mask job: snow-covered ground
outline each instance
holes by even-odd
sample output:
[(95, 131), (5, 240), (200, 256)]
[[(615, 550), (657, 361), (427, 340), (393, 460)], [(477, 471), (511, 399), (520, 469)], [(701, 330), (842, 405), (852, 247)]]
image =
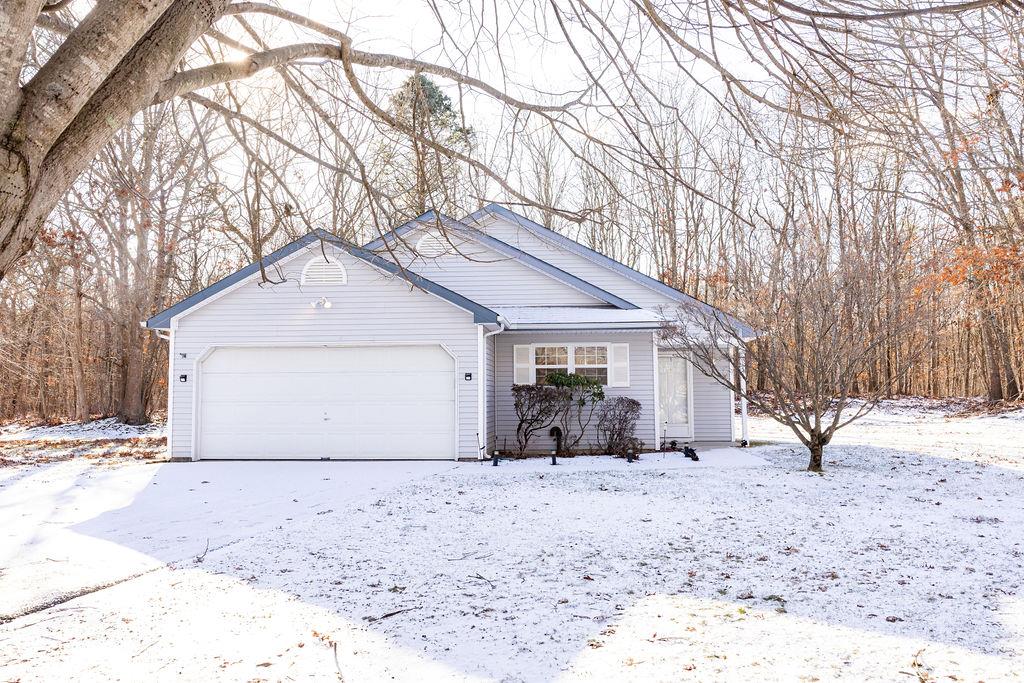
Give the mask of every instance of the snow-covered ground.
[(120, 439), (163, 436), (165, 429), (164, 422), (153, 422), (143, 425), (127, 425), (114, 418), (106, 418), (98, 420), (50, 425), (32, 425), (17, 422), (0, 425), (0, 441), (27, 440), (47, 440), (51, 441), (74, 440)]
[(53, 425), (33, 425), (22, 423), (0, 424), (0, 467), (22, 464), (37, 464), (76, 459), (87, 459), (120, 463), (127, 459), (151, 461), (166, 460), (165, 424), (161, 421), (137, 426), (123, 424), (112, 417), (88, 422)]
[(826, 452), (826, 475), (803, 473), (806, 457), (787, 435), (761, 419), (752, 421), (751, 437), (790, 441), (751, 449), (705, 452), (697, 465), (673, 455), (646, 456), (636, 466), (608, 458), (577, 458), (553, 467), (543, 460), (490, 465), (442, 463), (122, 463), (82, 459), (0, 468), (0, 614), (23, 614), (0, 626), (0, 680), (332, 680), (490, 680), (783, 681), (844, 680), (1021, 680), (1024, 638), (1024, 421), (1005, 417), (947, 418), (924, 409), (920, 420), (887, 408), (839, 438)]

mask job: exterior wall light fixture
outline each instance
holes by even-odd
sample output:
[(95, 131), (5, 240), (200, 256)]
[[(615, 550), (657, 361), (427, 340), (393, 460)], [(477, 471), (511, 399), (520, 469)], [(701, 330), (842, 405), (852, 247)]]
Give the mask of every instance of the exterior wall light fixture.
[(315, 309), (318, 308), (330, 309), (332, 306), (332, 302), (325, 296), (311, 302), (311, 307)]

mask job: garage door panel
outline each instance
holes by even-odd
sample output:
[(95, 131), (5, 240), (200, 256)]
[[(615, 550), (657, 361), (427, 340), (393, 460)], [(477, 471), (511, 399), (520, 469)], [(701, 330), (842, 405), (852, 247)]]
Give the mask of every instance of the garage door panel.
[[(239, 372), (248, 373), (263, 372), (271, 368), (289, 372), (306, 372), (378, 370), (414, 370), (439, 366), (452, 361), (450, 357), (440, 346), (423, 346), (335, 347), (232, 347), (229, 353), (224, 353), (227, 349), (218, 350), (204, 361), (204, 372)], [(336, 352), (357, 349), (359, 353), (338, 353)]]
[(450, 355), (438, 346), (397, 346), (393, 347), (334, 347), (228, 348), (215, 350), (201, 365), (199, 432), (199, 458), (449, 458), (455, 455), (455, 364)]
[[(428, 428), (432, 424), (439, 422), (447, 426), (452, 424), (453, 407), (435, 402), (411, 403), (362, 403), (355, 405), (351, 403), (323, 403), (299, 405), (284, 401), (207, 403), (204, 398), (203, 420), (205, 434), (219, 432), (236, 433), (241, 425), (259, 425), (259, 431), (265, 432), (274, 429), (288, 431), (313, 429), (334, 432), (341, 429), (352, 432), (366, 427), (399, 430), (404, 427), (403, 417), (416, 417), (412, 430)], [(231, 410), (231, 421), (219, 419), (216, 414), (220, 410)]]
[[(405, 430), (413, 433), (430, 429), (433, 424), (441, 423), (445, 429), (450, 429), (452, 422), (452, 412), (448, 407), (434, 404), (425, 404), (418, 406), (354, 406), (338, 406), (328, 407), (324, 409), (323, 427), (327, 432), (335, 433), (342, 431), (350, 433), (357, 433), (362, 429), (370, 428), (388, 430), (396, 433)], [(412, 424), (405, 422), (409, 418), (415, 418)]]
[(446, 391), (451, 393), (453, 378), (451, 371), (426, 372), (422, 371), (381, 372), (363, 371), (348, 373), (335, 372), (303, 373), (268, 372), (264, 373), (208, 373), (204, 370), (202, 391), (205, 403), (265, 402), (275, 400), (283, 402), (317, 404), (340, 398), (345, 399), (356, 393), (362, 402), (390, 403), (396, 401), (431, 399)]

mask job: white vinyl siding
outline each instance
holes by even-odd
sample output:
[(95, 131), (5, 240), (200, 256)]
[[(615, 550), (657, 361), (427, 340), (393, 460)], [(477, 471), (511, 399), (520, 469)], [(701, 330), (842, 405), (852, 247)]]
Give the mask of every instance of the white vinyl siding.
[(673, 311), (679, 306), (674, 300), (606, 267), (541, 238), (530, 231), (515, 224), (500, 216), (488, 216), (475, 226), (487, 234), (511, 245), (642, 308), (652, 311)]
[[(314, 344), (386, 345), (390, 343), (442, 344), (455, 356), (457, 367), (458, 454), (464, 458), (477, 458), (478, 405), (478, 330), (472, 314), (396, 278), (387, 276), (364, 262), (338, 250), (330, 250), (349, 272), (347, 285), (304, 287), (300, 284), (302, 270), (311, 256), (320, 253), (320, 244), (301, 251), (280, 265), (287, 282), (262, 286), (254, 279), (179, 318), (175, 331), (171, 403), (172, 457), (192, 458), (193, 428), (193, 395), (196, 359), (211, 346)], [(313, 308), (310, 303), (324, 295), (332, 301), (331, 309)], [(472, 372), (474, 381), (463, 381), (464, 372)], [(188, 375), (188, 382), (180, 383), (179, 375)]]
[[(627, 352), (630, 371), (630, 385), (626, 387), (605, 387), (606, 397), (629, 396), (641, 402), (642, 406), (636, 434), (648, 448), (656, 447), (654, 408), (656, 400), (654, 384), (654, 347), (651, 332), (588, 331), (584, 332), (539, 332), (505, 333), (498, 335), (495, 346), (496, 382), (496, 421), (494, 446), (503, 452), (516, 450), (515, 434), (517, 423), (511, 390), (515, 368), (514, 349), (518, 346), (529, 350), (534, 345), (557, 346), (588, 346), (598, 344), (619, 347)], [(553, 443), (546, 432), (535, 437), (530, 450), (549, 450)], [(595, 441), (595, 431), (593, 423), (585, 436), (584, 442), (588, 447)]]
[(406, 245), (414, 247), (418, 244), (422, 233), (414, 232), (403, 235), (403, 241), (395, 245), (393, 255), (381, 250), (381, 255), (412, 271), (485, 306), (606, 306), (606, 303), (565, 284), (539, 271), (476, 242), (468, 241), (455, 241), (455, 247), (449, 246), (447, 252), (435, 258), (426, 258), (412, 254)]
[[(693, 391), (694, 441), (722, 442), (732, 440), (732, 394), (730, 390), (703, 373), (695, 366), (693, 370)], [(725, 367), (727, 361), (723, 358), (719, 363), (719, 367)]]

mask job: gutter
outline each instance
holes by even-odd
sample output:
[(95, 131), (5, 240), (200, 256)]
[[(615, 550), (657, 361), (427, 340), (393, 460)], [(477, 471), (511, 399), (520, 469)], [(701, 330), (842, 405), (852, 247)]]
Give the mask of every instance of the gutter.
[(598, 332), (608, 330), (619, 331), (623, 330), (627, 331), (634, 330), (638, 331), (663, 329), (660, 324), (631, 324), (625, 323), (617, 324), (567, 323), (539, 326), (526, 323), (524, 327), (513, 326), (508, 328), (508, 332), (533, 332), (556, 331), (591, 331)]
[(140, 321), (139, 324), (141, 328), (146, 329), (153, 329), (157, 336), (161, 339), (166, 341), (170, 341), (171, 337), (158, 328), (149, 328), (146, 321)]

